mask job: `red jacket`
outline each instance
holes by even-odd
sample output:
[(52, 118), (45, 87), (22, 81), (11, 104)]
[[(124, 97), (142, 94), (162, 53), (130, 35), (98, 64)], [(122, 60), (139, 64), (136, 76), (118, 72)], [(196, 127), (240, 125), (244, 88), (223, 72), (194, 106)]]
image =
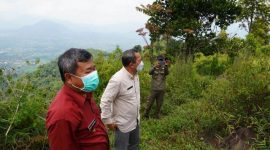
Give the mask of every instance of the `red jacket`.
[(85, 94), (84, 96), (74, 90), (68, 86), (64, 85), (55, 98), (51, 104), (48, 111), (46, 119), (46, 126), (48, 134), (49, 145), (52, 150), (109, 150), (109, 142), (107, 132), (105, 127), (101, 120), (100, 116), (100, 112), (95, 103), (93, 99), (92, 93)]

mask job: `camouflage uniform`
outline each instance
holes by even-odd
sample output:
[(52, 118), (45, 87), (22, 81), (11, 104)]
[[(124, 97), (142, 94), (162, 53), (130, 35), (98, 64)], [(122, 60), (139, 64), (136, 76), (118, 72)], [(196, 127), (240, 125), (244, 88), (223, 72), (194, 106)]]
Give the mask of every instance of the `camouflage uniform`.
[(168, 68), (166, 65), (163, 65), (159, 67), (152, 67), (149, 73), (152, 77), (151, 86), (151, 94), (148, 100), (147, 106), (146, 109), (144, 116), (147, 118), (149, 117), (149, 113), (154, 102), (156, 100), (157, 107), (155, 116), (158, 118), (160, 117), (161, 107), (162, 105), (165, 92), (165, 86), (166, 80), (165, 82), (166, 77), (169, 73)]

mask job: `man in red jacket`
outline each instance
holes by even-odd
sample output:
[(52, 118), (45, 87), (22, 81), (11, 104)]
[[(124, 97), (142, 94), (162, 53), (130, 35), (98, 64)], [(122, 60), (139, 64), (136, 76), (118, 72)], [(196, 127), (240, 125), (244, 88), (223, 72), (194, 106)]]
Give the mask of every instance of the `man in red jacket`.
[(100, 112), (94, 101), (92, 92), (97, 88), (99, 82), (99, 78), (92, 59), (92, 55), (87, 51), (83, 49), (78, 49), (72, 48), (61, 55), (58, 60), (58, 65), (62, 80), (64, 84), (49, 107), (46, 119), (46, 126), (48, 134), (49, 145), (52, 150), (109, 150), (109, 142), (106, 129), (100, 118)]

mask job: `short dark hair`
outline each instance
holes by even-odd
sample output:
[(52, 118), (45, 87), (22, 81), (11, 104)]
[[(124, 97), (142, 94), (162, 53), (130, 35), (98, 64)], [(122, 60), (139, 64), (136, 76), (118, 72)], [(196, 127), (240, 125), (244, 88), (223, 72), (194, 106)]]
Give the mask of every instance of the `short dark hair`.
[(76, 74), (77, 66), (78, 68), (77, 62), (86, 62), (93, 58), (92, 57), (91, 53), (84, 49), (82, 49), (72, 48), (68, 50), (61, 55), (59, 56), (58, 60), (58, 64), (59, 70), (61, 77), (62, 81), (65, 82), (65, 78), (64, 74), (67, 73)]
[(125, 51), (124, 51), (122, 55), (122, 63), (124, 67), (126, 67), (131, 63), (135, 63), (136, 62), (135, 53), (137, 53), (139, 52), (135, 49), (130, 49)]
[(157, 61), (158, 60), (162, 61), (166, 59), (165, 58), (163, 55), (158, 55), (157, 57)]

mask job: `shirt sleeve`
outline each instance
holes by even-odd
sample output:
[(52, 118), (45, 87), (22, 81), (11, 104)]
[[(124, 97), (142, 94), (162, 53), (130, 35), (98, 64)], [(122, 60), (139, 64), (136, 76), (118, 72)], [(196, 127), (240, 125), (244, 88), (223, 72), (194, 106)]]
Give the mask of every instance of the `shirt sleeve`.
[(109, 82), (101, 98), (100, 106), (101, 110), (101, 117), (104, 124), (109, 124), (113, 123), (112, 116), (112, 104), (118, 94), (120, 90), (120, 82), (113, 78), (109, 81)]
[(72, 125), (69, 121), (65, 120), (60, 120), (55, 123), (48, 128), (48, 136), (50, 148), (52, 150), (70, 150), (79, 149), (79, 145), (76, 143), (75, 138), (75, 126)]

